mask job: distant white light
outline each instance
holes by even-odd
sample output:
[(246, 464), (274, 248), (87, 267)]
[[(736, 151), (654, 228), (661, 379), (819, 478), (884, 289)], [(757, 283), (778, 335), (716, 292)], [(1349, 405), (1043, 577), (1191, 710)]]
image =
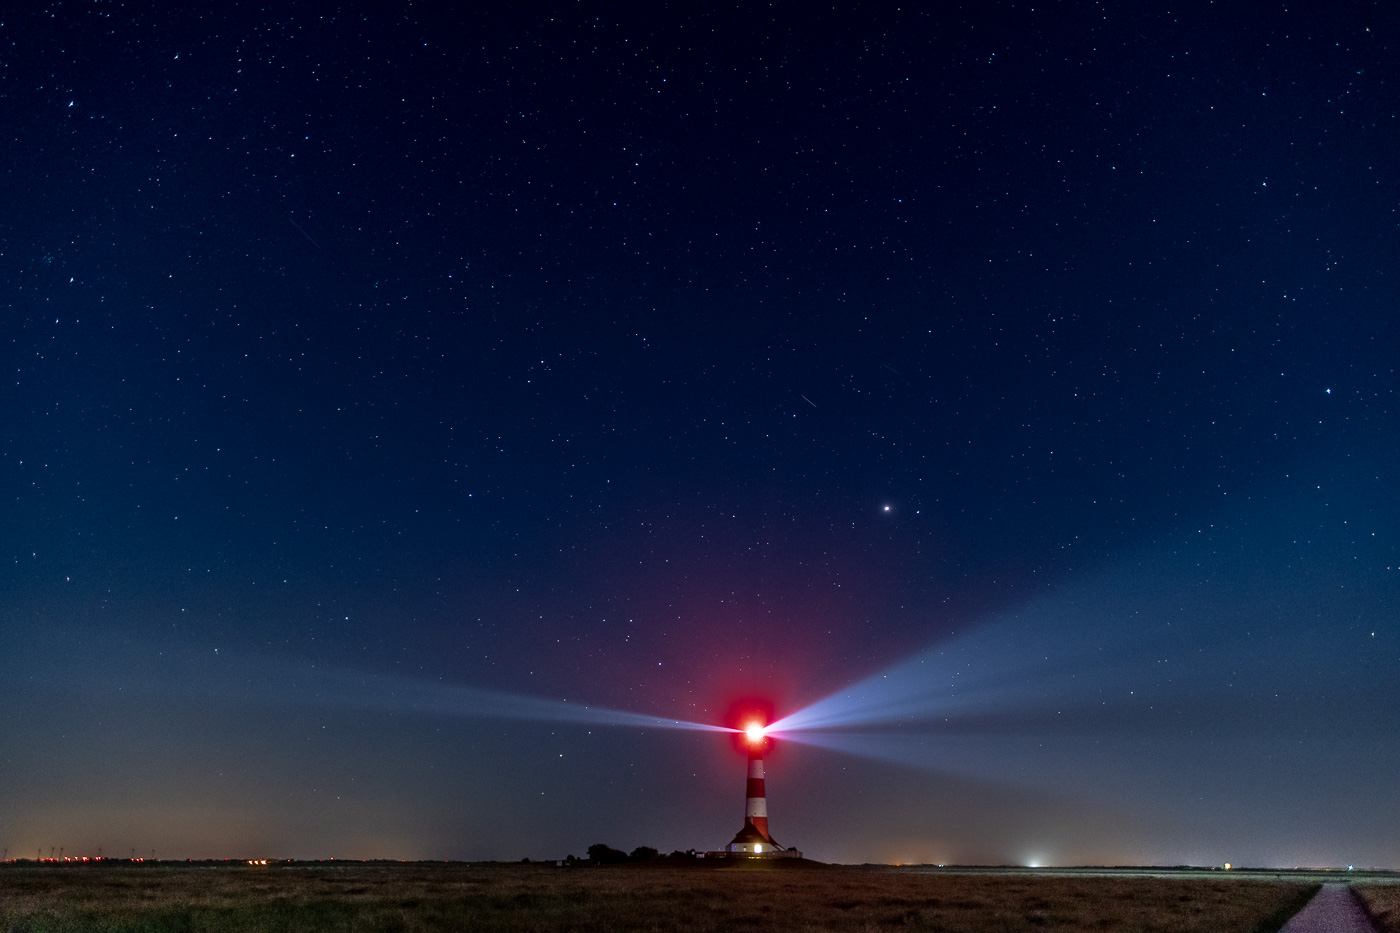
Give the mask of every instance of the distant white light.
[(757, 723), (752, 723), (745, 728), (745, 734), (749, 741), (753, 743), (759, 742), (764, 736), (765, 732), (765, 728), (761, 725)]

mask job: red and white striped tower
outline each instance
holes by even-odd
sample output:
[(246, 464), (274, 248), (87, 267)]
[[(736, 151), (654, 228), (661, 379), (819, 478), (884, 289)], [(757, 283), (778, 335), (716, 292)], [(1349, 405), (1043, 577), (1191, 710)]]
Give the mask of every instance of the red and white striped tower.
[(749, 745), (746, 791), (745, 824), (753, 826), (764, 839), (772, 843), (768, 830), (762, 742), (750, 742)]
[(763, 753), (766, 746), (771, 740), (766, 736), (762, 726), (754, 725), (745, 729), (745, 743), (747, 747), (748, 767), (746, 786), (746, 801), (744, 825), (727, 846), (727, 853), (734, 855), (766, 857), (792, 853), (776, 842), (769, 833), (768, 824)]

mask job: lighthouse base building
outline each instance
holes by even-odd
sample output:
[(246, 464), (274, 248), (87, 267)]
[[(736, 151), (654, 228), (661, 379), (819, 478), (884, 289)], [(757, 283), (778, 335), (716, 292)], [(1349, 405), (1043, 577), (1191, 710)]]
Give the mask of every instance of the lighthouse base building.
[(715, 854), (732, 857), (757, 858), (802, 858), (801, 851), (780, 845), (769, 836), (759, 833), (752, 824), (746, 824), (723, 851)]

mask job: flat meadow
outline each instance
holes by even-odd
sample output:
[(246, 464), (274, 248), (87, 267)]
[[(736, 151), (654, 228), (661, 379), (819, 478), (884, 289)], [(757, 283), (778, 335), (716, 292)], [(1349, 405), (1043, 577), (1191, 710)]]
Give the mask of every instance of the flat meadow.
[(949, 873), (872, 867), (817, 866), (770, 868), (675, 866), (590, 866), (366, 863), (256, 866), (167, 863), (156, 865), (0, 866), (0, 933), (76, 933), (80, 931), (208, 931), (350, 931), (578, 931), (680, 931), (698, 933), (769, 930), (867, 933), (880, 930), (1006, 933), (1017, 931), (1178, 933), (1274, 933), (1317, 889), (1316, 882), (1195, 877)]
[(1400, 884), (1389, 884), (1381, 885), (1361, 884), (1354, 887), (1378, 931), (1382, 933), (1400, 933)]

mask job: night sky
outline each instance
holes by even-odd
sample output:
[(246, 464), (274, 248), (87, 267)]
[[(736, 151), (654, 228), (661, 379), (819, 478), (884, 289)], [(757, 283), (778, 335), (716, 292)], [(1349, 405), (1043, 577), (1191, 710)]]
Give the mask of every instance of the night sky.
[(0, 502), (0, 842), (11, 857), (49, 853), (200, 857), (560, 858), (590, 846), (719, 849), (742, 826), (744, 761), (728, 735), (656, 722), (719, 723), (746, 696), (794, 720), (767, 759), (773, 836), (822, 861), (1400, 866), (1400, 379), (1400, 15), (1392, 5), (1004, 3), (617, 7), (611, 4), (208, 5), (55, 2), (0, 15)]

